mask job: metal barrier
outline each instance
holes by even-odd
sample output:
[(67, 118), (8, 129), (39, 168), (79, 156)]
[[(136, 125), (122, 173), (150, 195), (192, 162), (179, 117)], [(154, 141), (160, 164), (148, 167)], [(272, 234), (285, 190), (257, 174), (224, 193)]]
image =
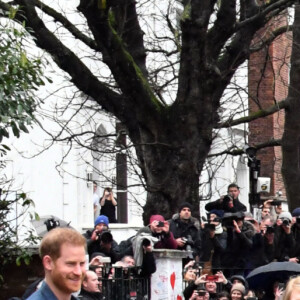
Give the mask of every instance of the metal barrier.
[(117, 267), (113, 267), (111, 268), (103, 268), (103, 275), (101, 281), (102, 285), (102, 289), (103, 300), (145, 300), (150, 299), (150, 277), (142, 277), (138, 274), (140, 273), (140, 268), (134, 267), (129, 268)]

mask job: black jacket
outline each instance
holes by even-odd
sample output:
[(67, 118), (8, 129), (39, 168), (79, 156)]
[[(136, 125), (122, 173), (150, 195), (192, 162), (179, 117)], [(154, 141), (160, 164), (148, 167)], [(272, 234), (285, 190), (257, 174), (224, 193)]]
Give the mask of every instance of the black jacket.
[[(198, 220), (192, 216), (188, 222), (185, 222), (181, 220), (178, 213), (174, 215), (173, 215), (172, 219), (168, 221), (170, 225), (170, 230), (173, 234), (175, 239), (184, 237), (188, 239), (189, 237), (192, 239), (193, 243), (192, 247), (194, 254), (194, 256), (199, 255), (200, 255), (201, 249), (201, 240), (199, 232), (200, 225)], [(185, 246), (181, 248), (178, 247), (179, 250), (183, 250), (187, 248)]]
[(239, 201), (239, 199), (234, 199), (233, 202), (233, 208), (228, 207), (228, 203), (226, 201), (218, 199), (218, 200), (211, 202), (210, 202), (205, 205), (205, 209), (208, 211), (210, 211), (214, 209), (218, 210), (222, 210), (225, 212), (232, 212), (232, 213), (240, 211), (245, 211), (247, 210), (246, 206)]
[(80, 294), (78, 296), (79, 299), (84, 300), (102, 300), (102, 293), (98, 292), (89, 292), (83, 289), (81, 289)]
[(201, 234), (202, 248), (200, 259), (201, 262), (206, 262), (210, 260), (211, 258), (211, 265), (213, 270), (218, 270), (222, 269), (222, 255), (224, 254), (227, 247), (227, 232), (223, 231), (219, 233), (215, 233), (214, 237), (212, 239), (209, 234), (209, 229), (205, 228), (205, 229), (201, 230)]
[(95, 252), (101, 252), (105, 254), (107, 256), (111, 258), (111, 263), (114, 263), (120, 259), (120, 255), (118, 245), (116, 241), (114, 239), (112, 242), (111, 248), (109, 251), (104, 248), (100, 245), (100, 240), (92, 240), (91, 237), (94, 230), (88, 230), (87, 232), (82, 235), (86, 238), (87, 242), (87, 248), (89, 256), (91, 257), (91, 255)]
[(224, 266), (230, 269), (245, 269), (248, 261), (249, 257), (253, 244), (253, 237), (255, 233), (255, 230), (253, 226), (250, 222), (244, 221), (242, 228), (240, 233), (238, 233), (231, 227), (227, 227), (227, 248), (224, 254), (223, 258)]

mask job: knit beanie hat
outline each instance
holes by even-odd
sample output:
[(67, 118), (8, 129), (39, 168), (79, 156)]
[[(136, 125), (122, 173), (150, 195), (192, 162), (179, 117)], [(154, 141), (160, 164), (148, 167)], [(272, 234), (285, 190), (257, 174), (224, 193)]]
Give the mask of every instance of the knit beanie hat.
[(245, 296), (245, 289), (244, 285), (240, 284), (241, 283), (237, 283), (233, 285), (231, 289), (231, 293), (232, 295), (233, 291), (236, 291), (234, 290), (241, 292), (243, 296), (244, 294)]
[(105, 224), (108, 228), (109, 224), (109, 221), (107, 216), (103, 215), (99, 215), (96, 219), (95, 222), (95, 226), (96, 226), (101, 223)]
[(214, 210), (210, 210), (209, 213), (210, 214), (214, 214), (218, 216), (219, 218), (223, 218), (224, 212), (225, 211), (221, 210), (213, 209)]
[(296, 208), (292, 211), (292, 216), (295, 217), (299, 217), (300, 215), (300, 207)]
[(163, 216), (159, 215), (152, 215), (150, 218), (150, 224), (154, 221), (160, 221), (164, 222), (165, 220)]
[(290, 212), (284, 212), (280, 213), (278, 218), (281, 219), (289, 219), (290, 223), (292, 220), (292, 214), (291, 216)]
[(192, 210), (192, 205), (190, 203), (186, 202), (185, 202), (183, 203), (179, 206), (178, 212), (179, 211), (180, 213), (182, 209), (185, 208), (190, 208), (188, 209)]

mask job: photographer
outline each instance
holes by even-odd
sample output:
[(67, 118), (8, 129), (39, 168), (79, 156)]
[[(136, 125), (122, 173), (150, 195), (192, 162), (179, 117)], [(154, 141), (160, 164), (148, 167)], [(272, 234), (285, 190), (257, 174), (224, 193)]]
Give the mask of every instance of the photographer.
[(200, 261), (204, 263), (203, 269), (208, 273), (217, 271), (222, 269), (222, 263), (221, 257), (225, 250), (227, 246), (227, 232), (223, 231), (222, 223), (223, 211), (217, 210), (213, 210), (208, 213), (208, 222), (205, 226), (201, 231), (202, 249), (201, 254)]
[(222, 258), (226, 269), (224, 272), (226, 272), (226, 276), (230, 277), (235, 274), (244, 275), (245, 270), (253, 243), (252, 239), (255, 233), (255, 230), (253, 226), (250, 222), (244, 220), (244, 214), (242, 211), (237, 213), (228, 213), (224, 214), (223, 220), (223, 224), (227, 229), (227, 248)]
[(111, 188), (108, 187), (104, 189), (103, 195), (100, 201), (101, 210), (100, 211), (100, 215), (104, 215), (107, 216), (110, 223), (117, 223), (116, 214), (116, 209), (117, 203), (116, 199), (115, 199)]
[(206, 290), (202, 289), (196, 289), (195, 291), (194, 289), (192, 296), (188, 299), (191, 300), (209, 300), (209, 294)]
[(273, 219), (276, 220), (277, 220), (279, 216), (282, 211), (282, 202), (279, 200), (273, 199), (269, 199), (265, 201), (264, 201), (263, 205), (261, 209), (264, 211), (264, 209), (269, 209), (269, 212)]
[(155, 243), (154, 248), (161, 249), (177, 249), (177, 244), (176, 240), (175, 240), (172, 232), (170, 232), (169, 227), (169, 223), (165, 220), (163, 216), (159, 215), (152, 215), (150, 218), (150, 223), (149, 225), (142, 228), (138, 231), (137, 235), (139, 235), (143, 233), (149, 234), (149, 235), (158, 239), (159, 240)]
[(209, 300), (213, 300), (217, 298), (217, 290), (218, 284), (222, 290), (222, 287), (228, 284), (228, 281), (222, 272), (218, 272), (214, 275), (207, 275), (207, 274), (199, 276), (199, 277), (187, 287), (185, 289), (183, 293), (185, 298), (186, 299), (190, 299), (194, 293), (195, 290), (204, 290), (208, 292), (209, 294)]
[(246, 206), (239, 201), (238, 197), (240, 193), (240, 191), (238, 185), (234, 183), (233, 183), (228, 186), (227, 195), (223, 196), (219, 199), (213, 202), (207, 203), (204, 208), (208, 211), (210, 211), (214, 209), (218, 210), (222, 210), (225, 212), (234, 212), (245, 211), (247, 210)]
[(253, 224), (255, 228), (256, 232), (253, 238), (253, 244), (248, 261), (247, 270), (250, 271), (253, 269), (273, 261), (275, 257), (275, 251), (274, 238), (275, 230), (273, 226), (274, 222), (271, 216), (265, 216), (260, 223), (253, 219)]
[(201, 248), (201, 242), (199, 234), (199, 229), (200, 225), (198, 220), (191, 216), (191, 212), (192, 206), (186, 202), (179, 206), (179, 213), (175, 214), (169, 222), (170, 226), (170, 230), (173, 234), (177, 244), (177, 248), (180, 250), (189, 250), (189, 249), (193, 251), (193, 257), (199, 260), (199, 256)]
[(295, 245), (294, 250), (292, 256), (289, 260), (289, 261), (297, 263), (299, 263), (300, 259), (300, 207), (297, 208), (292, 211), (292, 227), (291, 229), (293, 237), (295, 241)]
[(274, 245), (275, 247), (275, 258), (279, 261), (289, 261), (289, 260), (293, 255), (293, 253), (295, 245), (295, 241), (293, 236), (291, 232), (292, 215), (288, 212), (282, 212), (278, 217), (275, 227)]
[(114, 263), (118, 260), (119, 253), (118, 248), (118, 244), (113, 240), (113, 236), (108, 230), (109, 222), (107, 216), (101, 215), (96, 218), (95, 222), (95, 226), (93, 231), (88, 230), (83, 236), (86, 238), (87, 242), (88, 253), (90, 256), (95, 252), (102, 252), (107, 256), (111, 258), (111, 262)]

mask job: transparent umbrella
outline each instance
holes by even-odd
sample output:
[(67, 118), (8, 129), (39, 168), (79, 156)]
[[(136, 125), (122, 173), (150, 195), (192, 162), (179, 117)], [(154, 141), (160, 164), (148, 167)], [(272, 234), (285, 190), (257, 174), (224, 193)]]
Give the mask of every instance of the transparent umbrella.
[(58, 227), (67, 228), (72, 228), (70, 225), (71, 222), (67, 222), (55, 216), (51, 215), (40, 216), (39, 220), (31, 220), (32, 224), (36, 231), (38, 236), (43, 237), (46, 233), (52, 229)]

